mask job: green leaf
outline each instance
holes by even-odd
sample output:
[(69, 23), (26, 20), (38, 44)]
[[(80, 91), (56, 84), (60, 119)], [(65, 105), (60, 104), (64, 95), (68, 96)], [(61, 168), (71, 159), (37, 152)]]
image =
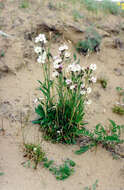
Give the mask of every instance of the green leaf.
[(39, 120), (33, 120), (32, 123), (35, 124), (40, 124), (41, 122), (40, 118)]
[(35, 110), (35, 112), (43, 118), (45, 117), (45, 113), (43, 108), (42, 105), (38, 105), (38, 106)]
[(81, 155), (80, 154), (84, 153), (90, 149), (94, 146), (96, 145), (94, 144), (89, 144), (91, 145), (87, 145), (80, 148), (80, 150), (75, 151), (75, 154)]
[(120, 91), (124, 89), (120, 87), (116, 87), (116, 90), (120, 92)]
[(4, 174), (4, 172), (0, 172), (0, 176), (3, 176)]

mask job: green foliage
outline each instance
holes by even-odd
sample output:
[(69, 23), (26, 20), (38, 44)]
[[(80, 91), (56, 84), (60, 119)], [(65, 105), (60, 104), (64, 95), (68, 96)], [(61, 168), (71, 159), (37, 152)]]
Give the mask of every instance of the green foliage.
[(93, 0), (81, 0), (80, 2), (84, 4), (88, 11), (91, 11), (97, 13), (98, 12), (99, 6), (98, 2), (97, 2)]
[[(35, 166), (34, 164), (34, 169), (36, 169), (38, 164), (39, 163), (43, 161), (45, 154), (42, 150), (40, 146), (39, 145), (29, 144), (25, 144), (24, 147), (25, 157), (26, 157), (30, 160), (34, 162)], [(30, 161), (28, 165), (29, 167), (30, 165)]]
[(58, 166), (60, 167), (54, 167), (54, 166), (49, 168), (49, 172), (50, 170), (55, 176), (57, 180), (63, 180), (67, 179), (70, 175), (72, 175), (74, 171), (73, 167), (75, 166), (75, 162), (71, 160), (67, 159), (64, 163), (65, 164)]
[(28, 8), (29, 6), (29, 2), (27, 0), (23, 0), (20, 7), (23, 8)]
[(91, 188), (87, 187), (84, 188), (84, 190), (96, 190), (96, 189), (98, 185), (98, 180), (96, 180), (96, 181), (92, 186)]
[(112, 109), (113, 112), (119, 114), (120, 115), (124, 115), (124, 107), (123, 107), (120, 105), (121, 106), (115, 105)]
[(0, 57), (4, 57), (5, 56), (5, 52), (2, 50), (0, 53)]
[(124, 89), (120, 87), (116, 87), (117, 93), (118, 91), (119, 99), (118, 105), (114, 105), (114, 107), (112, 109), (113, 112), (119, 114), (120, 115), (124, 115)]
[(79, 11), (74, 9), (72, 12), (74, 20), (77, 21), (84, 18), (85, 17), (81, 14), (80, 13)]
[[(69, 159), (66, 159), (62, 165), (58, 166), (55, 165), (53, 160), (49, 160), (47, 159), (49, 158), (45, 157), (45, 153), (44, 153), (39, 145), (29, 144), (25, 144), (24, 147), (24, 154), (25, 152), (24, 156), (28, 158), (28, 160), (24, 165), (24, 167), (26, 167), (30, 168), (31, 164), (32, 160), (33, 161), (35, 165), (33, 167), (34, 169), (38, 169), (37, 168), (38, 163), (42, 163), (44, 167), (44, 168), (49, 169), (50, 172), (54, 175), (55, 175), (56, 179), (59, 180), (63, 180), (67, 179), (70, 175), (72, 175), (74, 171), (73, 167), (76, 165), (75, 162)], [(0, 173), (0, 175), (2, 175), (5, 173)]]
[(84, 54), (82, 55), (86, 55), (89, 51), (91, 52), (95, 52), (99, 51), (99, 47), (101, 42), (101, 37), (96, 30), (95, 30), (91, 27), (89, 27), (86, 31), (86, 36), (85, 40), (81, 41), (79, 41), (76, 45), (76, 49), (78, 52)]
[(0, 176), (3, 176), (4, 174), (4, 172), (0, 172)]
[(112, 2), (111, 0), (104, 0), (100, 2), (98, 2), (94, 0), (80, 0), (80, 2), (84, 4), (88, 11), (93, 11), (91, 12), (97, 13), (101, 11), (107, 13), (105, 12), (115, 15), (121, 14), (122, 12), (121, 8), (118, 6), (116, 2)]
[(93, 132), (91, 132), (87, 130), (84, 128), (82, 131), (83, 136), (89, 137), (90, 141), (89, 141), (88, 145), (81, 147), (80, 150), (79, 150), (74, 153), (78, 154), (81, 154), (87, 151), (94, 146), (97, 146), (98, 144), (102, 144), (103, 147), (108, 148), (108, 147), (110, 148), (114, 148), (116, 145), (124, 142), (124, 140), (121, 140), (120, 138), (121, 128), (122, 130), (123, 126), (118, 125), (112, 120), (108, 120), (110, 121), (110, 125), (108, 130), (107, 130), (100, 124), (96, 125), (96, 126)]
[(100, 83), (102, 87), (102, 88), (106, 89), (107, 87), (107, 80), (102, 78), (98, 80)]
[(112, 2), (111, 0), (103, 0), (103, 3), (102, 1), (101, 6), (104, 12), (107, 12), (114, 15), (117, 15), (121, 13), (121, 9), (120, 8), (117, 4), (116, 2)]

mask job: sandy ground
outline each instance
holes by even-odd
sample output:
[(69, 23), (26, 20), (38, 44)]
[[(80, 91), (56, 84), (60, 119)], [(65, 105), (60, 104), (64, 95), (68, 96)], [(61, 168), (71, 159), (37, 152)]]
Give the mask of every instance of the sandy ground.
[[(58, 1), (50, 1), (55, 5), (57, 5), (57, 9), (49, 10), (47, 1), (33, 0), (29, 1), (29, 7), (24, 9), (20, 8), (21, 4), (21, 1), (7, 0), (2, 2), (2, 8), (0, 8), (0, 29), (13, 37), (7, 38), (0, 36), (0, 51), (4, 49), (5, 56), (0, 59), (0, 128), (4, 127), (4, 132), (0, 130), (0, 172), (4, 172), (4, 176), (0, 176), (0, 190), (59, 190), (82, 190), (87, 186), (91, 186), (98, 178), (98, 190), (124, 190), (124, 159), (114, 160), (110, 153), (100, 147), (96, 150), (90, 151), (80, 156), (74, 154), (74, 151), (78, 149), (79, 147), (75, 145), (72, 146), (52, 144), (42, 140), (37, 127), (32, 126), (30, 121), (35, 118), (34, 107), (34, 99), (39, 96), (39, 92), (37, 90), (38, 85), (37, 80), (42, 80), (42, 73), (40, 65), (36, 63), (36, 58), (33, 50), (34, 44), (33, 40), (29, 40), (29, 35), (35, 36), (35, 33), (30, 31), (37, 31), (38, 25), (45, 22), (49, 24), (53, 23), (57, 26), (64, 23), (68, 23), (74, 26), (80, 26), (81, 28), (85, 28), (94, 22), (95, 26), (99, 29), (101, 33), (104, 37), (101, 46), (101, 51), (97, 54), (92, 54), (87, 58), (81, 55), (81, 64), (84, 65), (96, 64), (98, 68), (96, 72), (98, 78), (104, 77), (108, 80), (108, 85), (105, 91), (98, 82), (95, 86), (91, 98), (93, 102), (91, 106), (86, 108), (85, 120), (89, 122), (88, 127), (92, 129), (94, 126), (100, 122), (106, 126), (109, 124), (108, 119), (112, 119), (119, 124), (124, 124), (124, 117), (112, 113), (112, 108), (116, 101), (118, 101), (118, 95), (115, 89), (118, 86), (124, 87), (124, 51), (113, 47), (113, 41), (116, 37), (124, 41), (124, 33), (123, 29), (124, 23), (124, 19), (118, 16), (94, 15), (88, 13), (83, 8), (83, 14), (86, 15), (84, 20), (80, 20), (75, 23), (71, 14), (71, 10), (66, 7), (58, 7)], [(56, 180), (54, 176), (41, 166), (35, 171), (31, 168), (25, 168), (22, 163), (25, 161), (22, 150), (23, 138), (28, 142), (41, 143), (49, 159), (54, 159), (57, 164), (61, 164), (64, 159), (69, 158), (76, 162), (75, 173), (68, 179), (63, 182)], [(84, 37), (84, 34), (77, 33), (69, 27), (64, 32), (63, 30), (64, 35), (61, 40), (53, 44), (52, 52), (56, 54), (57, 48), (63, 40), (67, 42), (67, 40), (71, 40), (70, 49), (77, 39)], [(69, 7), (78, 9), (80, 5), (68, 5)], [(45, 28), (40, 27), (40, 33)]]

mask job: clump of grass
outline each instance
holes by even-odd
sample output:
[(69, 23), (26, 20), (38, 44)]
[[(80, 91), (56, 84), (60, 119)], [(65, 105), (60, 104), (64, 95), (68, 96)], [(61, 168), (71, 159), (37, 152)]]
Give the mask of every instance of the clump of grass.
[(79, 11), (74, 9), (72, 12), (74, 20), (77, 21), (84, 18), (85, 17), (81, 14), (80, 13)]
[(101, 37), (97, 31), (92, 27), (89, 27), (86, 31), (86, 35), (85, 40), (79, 41), (76, 45), (76, 49), (78, 52), (83, 54), (84, 55), (85, 55), (89, 52), (96, 52), (100, 50), (100, 47), (99, 49), (101, 42), (102, 38)]
[(114, 150), (115, 146), (119, 144), (124, 143), (124, 139), (123, 141), (120, 137), (121, 133), (121, 130), (124, 126), (118, 125), (112, 120), (108, 120), (110, 121), (109, 130), (105, 129), (105, 127), (100, 124), (96, 125), (96, 126), (93, 132), (91, 132), (84, 128), (82, 131), (83, 136), (89, 137), (89, 141), (88, 144), (80, 148), (81, 149), (75, 152), (77, 154), (81, 154), (87, 151), (93, 147), (94, 147), (100, 144), (108, 150)]
[(101, 7), (105, 13), (106, 12), (107, 12), (111, 14), (116, 15), (120, 14), (122, 11), (120, 7), (118, 6), (116, 2), (112, 2), (111, 0), (103, 0), (103, 2), (101, 2)]
[(22, 1), (22, 2), (20, 6), (22, 8), (28, 8), (29, 6), (29, 2), (26, 0)]
[(96, 180), (94, 184), (93, 183), (92, 187), (85, 187), (84, 190), (96, 190), (96, 189), (98, 186), (98, 180)]
[(101, 11), (105, 13), (109, 13), (114, 15), (118, 15), (122, 13), (123, 12), (120, 6), (117, 6), (119, 5), (115, 2), (110, 1), (112, 0), (104, 0), (100, 2), (93, 0), (80, 0), (80, 3), (84, 4), (86, 8), (88, 11), (93, 11), (91, 12), (97, 13)]
[(81, 0), (80, 2), (84, 4), (87, 10), (90, 11), (97, 13), (99, 9), (99, 3), (93, 0)]
[(112, 109), (113, 112), (119, 114), (120, 115), (124, 115), (124, 107), (120, 105), (119, 107), (119, 105), (115, 105)]

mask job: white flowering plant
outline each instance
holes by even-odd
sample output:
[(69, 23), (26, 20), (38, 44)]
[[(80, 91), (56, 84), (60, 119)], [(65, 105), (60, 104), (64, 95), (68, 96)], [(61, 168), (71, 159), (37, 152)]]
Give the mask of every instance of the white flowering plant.
[(80, 61), (74, 53), (73, 57), (69, 51), (69, 47), (65, 44), (61, 45), (58, 50), (59, 52), (57, 56), (51, 54), (49, 45), (47, 45), (47, 41), (44, 34), (40, 34), (39, 36), (35, 38), (35, 42), (40, 44), (40, 46), (35, 47), (35, 51), (38, 57), (36, 62), (40, 63), (43, 70), (44, 78), (43, 82), (39, 81), (40, 87), (39, 89), (44, 97), (44, 101), (40, 98), (38, 99), (39, 103), (35, 110), (40, 117), (36, 120), (32, 122), (39, 125), (44, 134), (44, 137), (49, 140), (50, 139), (55, 142), (60, 142), (69, 144), (74, 143), (80, 134), (84, 125), (84, 108), (87, 103), (87, 105), (91, 104), (91, 100), (88, 99), (88, 95), (90, 94), (92, 90), (91, 86), (96, 82), (96, 77), (92, 75), (96, 69), (96, 65), (92, 63), (89, 67), (85, 68), (80, 65)]

